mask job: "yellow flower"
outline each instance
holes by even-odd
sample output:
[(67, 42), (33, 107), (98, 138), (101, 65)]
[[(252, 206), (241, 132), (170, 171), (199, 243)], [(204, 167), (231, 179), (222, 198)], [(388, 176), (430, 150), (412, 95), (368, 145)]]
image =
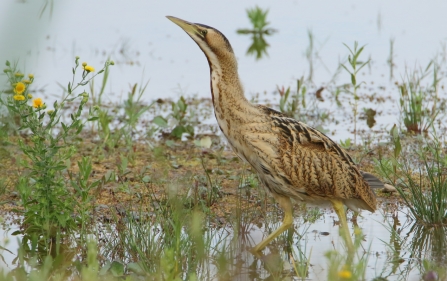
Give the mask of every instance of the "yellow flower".
[(352, 277), (352, 273), (350, 271), (346, 270), (342, 270), (338, 272), (338, 276), (343, 279), (350, 279)]
[(28, 74), (28, 77), (31, 79), (35, 78), (34, 77), (34, 75), (32, 74)]
[(85, 67), (84, 65), (84, 70), (88, 72), (94, 72), (95, 71), (94, 67), (87, 65)]
[(33, 105), (31, 105), (35, 108), (39, 108), (43, 106), (44, 104), (41, 98), (37, 98), (33, 100)]
[(31, 99), (33, 96), (30, 94), (28, 94), (28, 99)]
[(19, 82), (15, 85), (14, 90), (14, 92), (19, 95), (23, 94), (24, 90), (25, 92), (26, 87), (24, 83), (20, 82)]
[(25, 100), (25, 97), (22, 95), (15, 95), (14, 94), (13, 99), (17, 101), (21, 101)]

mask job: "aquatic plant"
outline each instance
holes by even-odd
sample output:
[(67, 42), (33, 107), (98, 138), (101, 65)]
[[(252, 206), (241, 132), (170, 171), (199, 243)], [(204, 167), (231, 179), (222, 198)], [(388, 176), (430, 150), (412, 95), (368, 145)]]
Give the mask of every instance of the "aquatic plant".
[[(444, 171), (447, 169), (447, 156), (443, 150), (441, 142), (436, 135), (433, 135), (433, 140), (424, 139), (422, 147), (416, 151), (415, 160), (409, 157), (403, 158), (394, 157), (391, 161), (393, 169), (390, 171), (390, 161), (377, 161), (378, 168), (390, 181), (399, 183), (396, 188), (408, 207), (412, 218), (419, 224), (433, 227), (443, 225), (447, 225), (447, 176)], [(395, 137), (395, 142), (399, 144), (399, 149), (395, 152), (395, 156), (399, 156), (400, 152), (400, 139)]]
[[(437, 86), (438, 81), (433, 85), (433, 89), (429, 87), (424, 89), (421, 84), (424, 78), (430, 74), (429, 71), (433, 61), (426, 67), (425, 71), (415, 71), (412, 73), (407, 73), (406, 77), (403, 83), (399, 85), (400, 97), (399, 101), (400, 103), (402, 120), (408, 132), (419, 134), (427, 134), (429, 129), (432, 125), (441, 110), (437, 105), (437, 97), (432, 97), (431, 93)], [(430, 106), (430, 99), (434, 100)]]
[(263, 36), (270, 35), (276, 32), (276, 29), (266, 27), (270, 24), (267, 20), (268, 9), (264, 10), (257, 6), (254, 8), (245, 10), (249, 19), (253, 27), (250, 29), (238, 29), (237, 32), (239, 34), (250, 34), (253, 36), (251, 38), (252, 42), (247, 51), (247, 55), (254, 55), (257, 60), (262, 58), (264, 55), (268, 55), (267, 50), (269, 45)]
[(348, 45), (344, 44), (349, 51), (348, 60), (348, 65), (342, 64), (340, 65), (350, 74), (352, 90), (348, 89), (345, 89), (346, 92), (352, 95), (354, 101), (349, 101), (353, 111), (354, 135), (354, 145), (356, 144), (357, 132), (358, 103), (359, 98), (358, 91), (363, 82), (358, 82), (357, 78), (358, 74), (361, 69), (369, 64), (370, 60), (364, 61), (359, 60), (359, 57), (366, 46), (358, 47), (358, 42), (355, 41), (352, 50)]

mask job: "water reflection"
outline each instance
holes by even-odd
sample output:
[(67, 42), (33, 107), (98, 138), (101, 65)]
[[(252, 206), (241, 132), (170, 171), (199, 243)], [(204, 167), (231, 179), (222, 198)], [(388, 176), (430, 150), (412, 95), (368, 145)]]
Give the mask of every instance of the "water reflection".
[[(256, 60), (260, 59), (264, 56), (268, 56), (267, 47), (268, 49), (269, 45), (265, 39), (262, 33), (252, 33), (252, 35), (251, 39), (252, 43), (251, 44), (247, 50), (246, 54), (249, 55), (255, 56)], [(240, 33), (239, 30), (238, 33)]]
[(260, 60), (263, 56), (268, 55), (267, 49), (269, 45), (263, 36), (269, 36), (276, 32), (276, 30), (272, 28), (268, 28), (269, 23), (266, 19), (269, 10), (263, 10), (258, 7), (256, 7), (252, 9), (247, 9), (247, 15), (253, 25), (252, 29), (238, 29), (237, 32), (239, 34), (250, 34), (252, 35), (251, 39), (252, 43), (247, 50), (246, 54), (255, 56), (256, 60)]
[[(274, 212), (267, 212), (260, 223), (259, 216), (249, 216), (240, 210), (235, 210), (235, 214), (240, 214), (235, 219), (220, 227), (210, 227), (203, 234), (203, 241), (207, 246), (203, 256), (196, 246), (201, 243), (180, 244), (182, 256), (175, 257), (185, 278), (194, 272), (200, 280), (327, 280), (329, 274), (338, 274), (341, 268), (349, 269), (353, 274), (357, 274), (360, 267), (365, 268), (365, 280), (412, 280), (417, 276), (434, 273), (441, 276), (442, 272), (426, 269), (440, 267), (446, 263), (447, 232), (445, 227), (426, 228), (413, 223), (404, 212), (395, 212), (384, 217), (379, 214), (365, 214), (353, 218), (364, 234), (355, 239), (361, 245), (355, 257), (349, 257), (342, 245), (343, 240), (339, 235), (339, 227), (331, 223), (335, 215), (331, 212), (325, 212), (311, 223), (301, 211), (296, 215), (294, 228), (280, 236), (259, 255), (254, 255), (248, 250), (259, 241), (280, 223), (280, 216)], [(130, 222), (128, 217), (122, 224), (103, 226), (97, 238), (102, 262), (116, 260), (128, 265), (137, 263), (144, 264), (143, 269), (156, 274), (160, 260), (167, 259), (167, 250), (169, 244), (167, 232), (177, 231), (181, 240), (189, 238), (190, 232), (188, 223), (177, 229), (167, 229), (148, 220)], [(15, 272), (23, 270), (23, 265), (32, 267), (45, 264), (46, 260), (45, 255), (36, 255), (42, 248), (35, 242), (23, 237), (18, 246), (19, 250), (10, 245), (5, 248), (14, 253), (14, 260), (7, 259), (8, 268), (11, 264)], [(67, 277), (76, 271), (73, 261), (85, 259), (85, 249), (70, 248), (58, 243), (49, 256), (53, 256), (52, 264), (64, 265)], [(380, 222), (385, 220), (386, 227)], [(131, 239), (124, 243), (122, 239)], [(126, 244), (132, 247), (126, 249)], [(426, 265), (433, 264), (432, 268)], [(347, 264), (352, 266), (343, 267)]]
[(411, 257), (419, 260), (428, 259), (438, 264), (447, 264), (446, 248), (447, 250), (447, 227), (443, 226), (431, 227), (425, 227), (421, 225), (414, 224), (409, 231), (406, 237), (407, 239), (412, 232), (412, 236), (410, 244), (411, 250)]

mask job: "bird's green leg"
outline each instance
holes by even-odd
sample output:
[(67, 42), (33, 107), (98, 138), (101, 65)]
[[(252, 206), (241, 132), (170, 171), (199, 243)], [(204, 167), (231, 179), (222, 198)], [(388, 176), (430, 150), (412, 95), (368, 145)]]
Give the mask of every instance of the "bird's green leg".
[(293, 221), (293, 206), (291, 201), (290, 198), (276, 195), (275, 198), (276, 202), (278, 202), (280, 206), (284, 211), (285, 215), (282, 223), (280, 227), (273, 232), (266, 238), (258, 244), (253, 248), (250, 250), (255, 253), (261, 251), (275, 238), (290, 227), (292, 225)]
[(354, 248), (352, 240), (350, 234), (347, 222), (345, 208), (344, 210), (344, 205), (340, 200), (332, 199), (331, 201), (333, 205), (334, 209), (338, 216), (340, 221), (342, 230), (347, 246), (349, 252), (352, 253), (354, 252)]

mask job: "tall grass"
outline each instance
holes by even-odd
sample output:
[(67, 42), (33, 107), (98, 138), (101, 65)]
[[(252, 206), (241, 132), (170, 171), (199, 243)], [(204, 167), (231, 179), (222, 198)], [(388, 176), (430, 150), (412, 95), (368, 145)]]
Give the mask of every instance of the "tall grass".
[[(433, 124), (438, 115), (442, 112), (441, 108), (438, 104), (438, 99), (436, 90), (438, 86), (439, 81), (436, 77), (437, 64), (431, 61), (424, 70), (416, 71), (407, 75), (403, 83), (399, 85), (401, 114), (403, 122), (407, 130), (408, 131), (417, 134), (427, 134), (429, 129)], [(422, 84), (425, 78), (431, 74), (430, 70), (433, 65), (434, 69), (433, 73), (434, 77), (434, 81), (432, 85), (424, 88)]]
[[(422, 147), (417, 151), (415, 157), (405, 157), (393, 158), (390, 162), (394, 164), (389, 166), (390, 160), (384, 160), (378, 161), (378, 169), (391, 181), (400, 183), (396, 187), (410, 211), (412, 217), (418, 224), (429, 226), (438, 226), (447, 225), (447, 175), (445, 171), (447, 170), (447, 156), (444, 151), (440, 140), (434, 135), (432, 140), (425, 139)], [(400, 140), (399, 143), (399, 154), (400, 152)], [(395, 168), (390, 170), (391, 166)]]

